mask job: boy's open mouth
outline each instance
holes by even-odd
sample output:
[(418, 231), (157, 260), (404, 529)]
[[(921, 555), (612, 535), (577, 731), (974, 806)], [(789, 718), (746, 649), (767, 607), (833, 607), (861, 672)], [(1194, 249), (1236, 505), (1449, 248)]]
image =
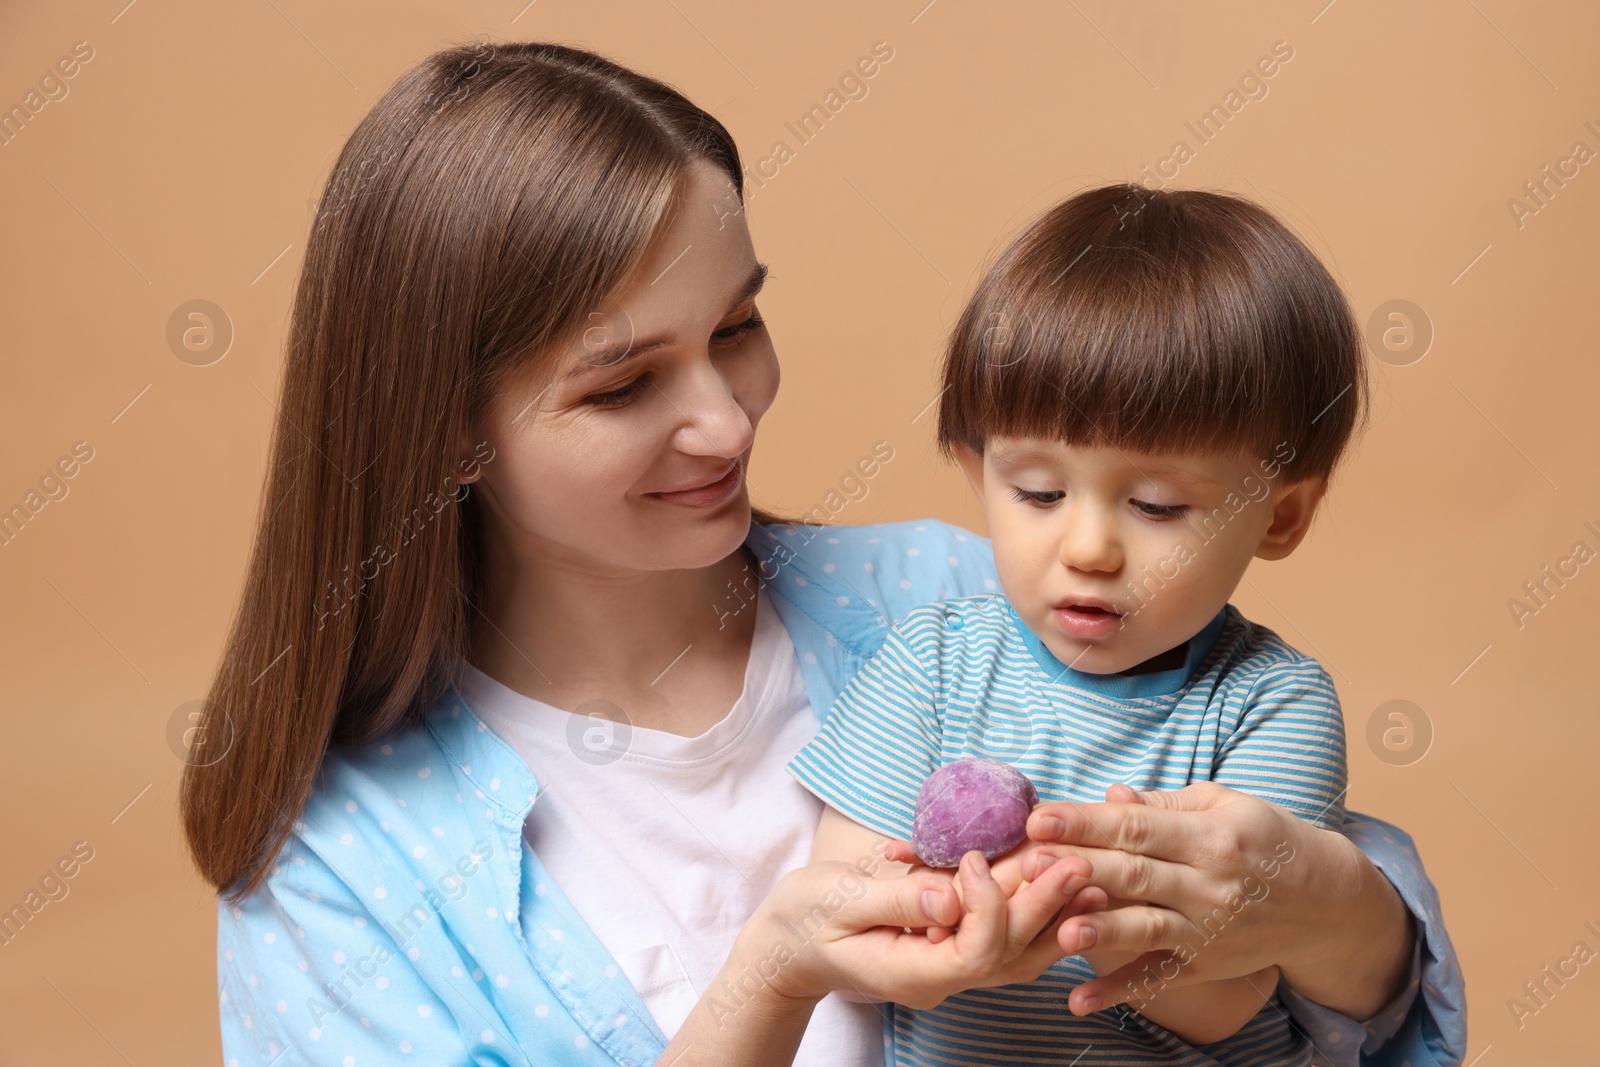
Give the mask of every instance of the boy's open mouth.
[(1116, 610), (1115, 606), (1097, 598), (1069, 598), (1053, 605), (1051, 616), (1054, 625), (1066, 635), (1076, 639), (1093, 639), (1105, 637), (1121, 629), (1123, 625), (1122, 613)]
[(1056, 610), (1067, 611), (1093, 616), (1119, 616), (1123, 613), (1117, 611), (1110, 603), (1094, 598), (1082, 598), (1061, 601), (1054, 606)]

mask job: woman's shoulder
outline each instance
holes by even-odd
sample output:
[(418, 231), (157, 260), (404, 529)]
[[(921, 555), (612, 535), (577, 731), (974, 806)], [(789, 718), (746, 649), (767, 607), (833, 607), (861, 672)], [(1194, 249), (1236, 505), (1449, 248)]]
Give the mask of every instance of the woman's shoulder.
[(358, 746), (330, 746), (313, 788), (267, 878), (296, 881), (310, 861), (363, 895), (408, 871), (446, 868), (475, 854), (488, 858), (507, 833), (517, 833), (537, 794), (537, 783), (523, 760), (468, 710), (452, 687), (436, 701), (424, 719), (378, 741)]
[[(475, 1000), (474, 1014), (487, 1015), (491, 1008), (475, 983), (451, 982), (477, 960), (525, 956), (515, 936), (518, 839), (531, 796), (516, 797), (514, 790), (530, 788), (483, 735), (488, 732), (450, 689), (422, 722), (374, 743), (330, 749), (306, 804), (258, 889), (237, 903), (219, 898), (218, 958), (225, 1046), (253, 1050), (262, 1063), (308, 1041), (337, 1047), (361, 1040), (369, 1016), (386, 1032), (404, 1031), (416, 1051), (460, 1062), (461, 1042), (439, 989)], [(458, 943), (477, 946), (477, 957), (461, 956)], [(368, 986), (388, 991), (383, 997), (363, 992)]]
[[(488, 822), (519, 827), (537, 795), (538, 783), (522, 758), (471, 712), (454, 687), (448, 687), (422, 719), (381, 740), (358, 746), (330, 748), (307, 810), (326, 817), (328, 823), (362, 824), (353, 828), (389, 834), (411, 832), (418, 825), (438, 839), (437, 828)], [(406, 842), (407, 848), (416, 853), (416, 845)]]
[(858, 526), (773, 523), (753, 526), (749, 542), (762, 564), (762, 577), (776, 582), (784, 595), (805, 597), (807, 587), (821, 587), (812, 594), (823, 611), (830, 600), (845, 608), (856, 599), (883, 613), (892, 624), (913, 607), (936, 600), (997, 590), (992, 550), (987, 538), (947, 522), (932, 518)]
[(868, 556), (904, 551), (912, 558), (941, 546), (950, 554), (972, 551), (991, 556), (987, 538), (949, 522), (933, 518), (858, 525), (774, 522), (756, 525), (797, 549)]

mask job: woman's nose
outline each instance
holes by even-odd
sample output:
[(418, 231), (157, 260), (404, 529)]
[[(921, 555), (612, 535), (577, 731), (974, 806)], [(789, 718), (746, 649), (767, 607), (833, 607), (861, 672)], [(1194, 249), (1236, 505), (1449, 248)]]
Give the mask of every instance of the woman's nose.
[(1095, 504), (1081, 504), (1064, 515), (1066, 526), (1061, 542), (1059, 555), (1062, 563), (1073, 570), (1115, 573), (1123, 564), (1123, 554), (1114, 524)]
[(736, 385), (708, 361), (697, 367), (686, 390), (678, 397), (671, 397), (684, 419), (679, 445), (683, 451), (694, 454), (714, 455), (729, 459), (738, 457), (753, 443), (754, 427), (748, 413), (740, 402)]

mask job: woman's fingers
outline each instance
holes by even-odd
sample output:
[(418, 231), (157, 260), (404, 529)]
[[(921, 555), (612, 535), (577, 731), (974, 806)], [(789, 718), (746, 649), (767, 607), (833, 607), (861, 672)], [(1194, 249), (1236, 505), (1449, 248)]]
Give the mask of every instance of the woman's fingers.
[[(901, 878), (850, 878), (861, 890), (854, 893), (841, 876), (838, 884), (825, 887), (831, 892), (819, 895), (815, 906), (807, 911), (812, 914), (819, 912), (836, 926), (847, 931), (857, 931), (879, 926), (917, 929), (954, 923), (961, 916), (962, 904), (948, 875), (924, 869)], [(845, 897), (845, 904), (829, 914), (827, 900), (840, 895)], [(851, 871), (858, 873), (860, 869), (851, 867)]]

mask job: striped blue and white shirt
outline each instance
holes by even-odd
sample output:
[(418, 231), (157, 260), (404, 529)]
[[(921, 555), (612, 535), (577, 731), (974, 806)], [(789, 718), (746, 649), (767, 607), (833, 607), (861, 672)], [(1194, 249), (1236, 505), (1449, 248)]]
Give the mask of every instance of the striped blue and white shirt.
[[(787, 766), (802, 784), (848, 817), (883, 834), (910, 839), (916, 798), (926, 776), (963, 756), (981, 756), (1006, 762), (1030, 777), (1043, 800), (1102, 801), (1108, 785), (1122, 781), (1140, 789), (1172, 789), (1209, 779), (1275, 802), (1324, 829), (1342, 826), (1346, 768), (1342, 715), (1333, 683), (1321, 666), (1228, 604), (1188, 643), (1183, 666), (1144, 674), (1092, 675), (1062, 664), (1018, 617), (1003, 594), (958, 598), (913, 609), (889, 632), (882, 646), (841, 692), (818, 734)], [(1309, 1064), (1313, 1048), (1290, 1022), (1276, 994), (1245, 1027), (1224, 1041), (1196, 1050), (1151, 1021), (1121, 1008), (1075, 1018), (1067, 1009), (1068, 994), (1095, 973), (1080, 955), (1061, 959), (1034, 982), (962, 992), (927, 1011), (896, 1009), (896, 1061), (903, 1065), (944, 1064), (1207, 1065)]]

